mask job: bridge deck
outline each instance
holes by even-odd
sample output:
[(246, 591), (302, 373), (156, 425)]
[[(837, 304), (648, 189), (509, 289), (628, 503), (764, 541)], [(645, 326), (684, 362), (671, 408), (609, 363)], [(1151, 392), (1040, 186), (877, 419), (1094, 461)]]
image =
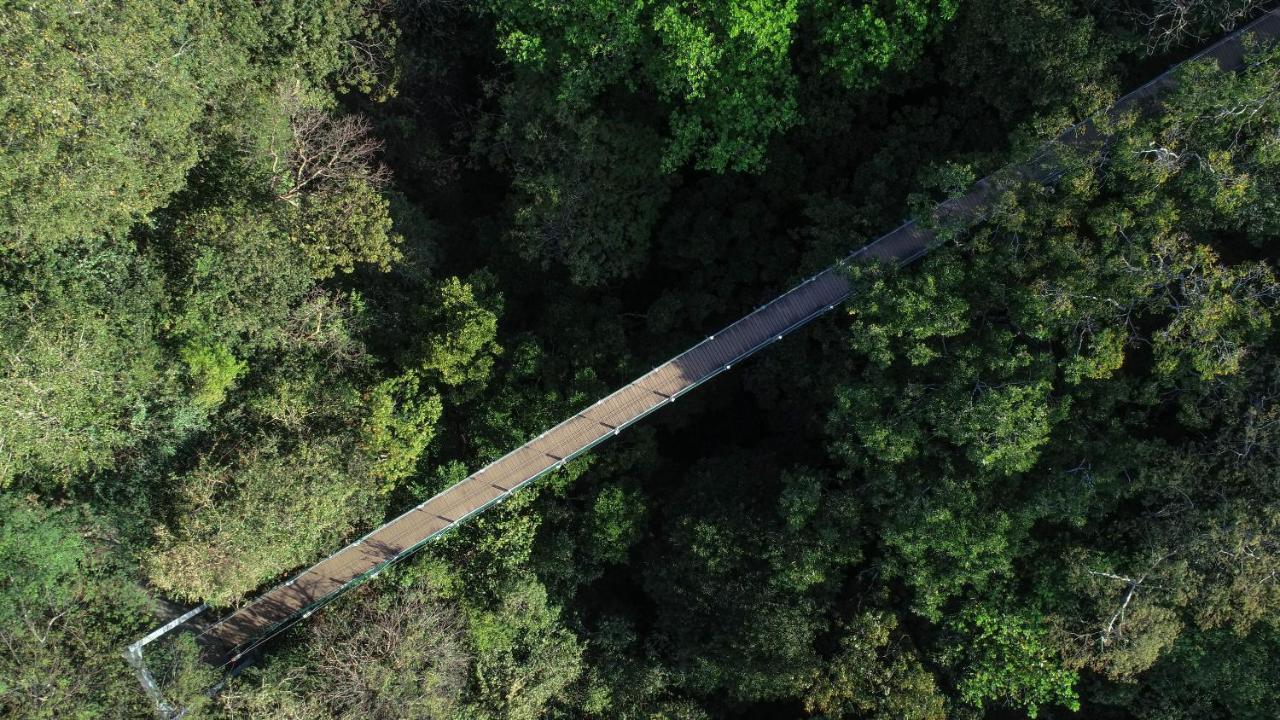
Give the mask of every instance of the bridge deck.
[[(391, 521), (223, 619), (204, 634), (204, 641), (233, 653), (268, 636), (319, 606), (343, 589), (409, 553), (446, 530), (577, 455), (843, 301), (851, 289), (838, 265), (817, 274), (726, 328), (637, 379), (450, 488)], [(926, 253), (936, 238), (933, 232), (909, 222), (854, 253), (851, 259), (906, 263)], [(938, 206), (935, 217), (944, 221), (971, 222), (994, 193), (1007, 182), (990, 177), (976, 184), (969, 194)], [(1223, 69), (1239, 68), (1244, 50), (1240, 31), (1216, 43), (1198, 55), (1216, 58)], [(1110, 112), (1123, 112), (1158, 95), (1173, 83), (1172, 69), (1121, 99)], [(1276, 9), (1244, 29), (1264, 37), (1280, 36), (1280, 11)], [(1098, 141), (1091, 122), (1087, 121), (1060, 136), (1061, 143), (1078, 146)], [(1003, 176), (1012, 180), (1045, 177), (1046, 169), (1034, 161), (1014, 168)]]

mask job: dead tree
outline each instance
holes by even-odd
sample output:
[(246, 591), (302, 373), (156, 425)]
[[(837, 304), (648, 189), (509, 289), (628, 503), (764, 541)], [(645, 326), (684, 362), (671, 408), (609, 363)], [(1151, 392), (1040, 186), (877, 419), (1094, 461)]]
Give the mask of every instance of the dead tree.
[(389, 171), (376, 158), (384, 144), (371, 135), (371, 126), (367, 119), (358, 115), (332, 116), (324, 111), (307, 108), (294, 112), (290, 120), (291, 137), (283, 146), (271, 150), (272, 189), (277, 199), (295, 204), (303, 192), (320, 192), (341, 186), (351, 181), (363, 181), (380, 188), (389, 180)]
[(1150, 14), (1143, 12), (1137, 13), (1138, 19), (1148, 29), (1147, 48), (1150, 53), (1165, 52), (1189, 38), (1201, 43), (1207, 33), (1228, 32), (1266, 6), (1265, 0), (1155, 0)]

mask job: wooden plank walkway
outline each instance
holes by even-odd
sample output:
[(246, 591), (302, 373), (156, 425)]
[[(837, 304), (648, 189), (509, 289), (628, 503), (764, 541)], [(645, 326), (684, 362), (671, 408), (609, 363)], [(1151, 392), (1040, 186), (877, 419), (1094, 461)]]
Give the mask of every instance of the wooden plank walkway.
[[(201, 638), (229, 662), (389, 564), (404, 557), (437, 536), (607, 438), (841, 303), (851, 292), (841, 264), (821, 272), (696, 345), (434, 497), (408, 511), (236, 611), (208, 629)], [(974, 222), (992, 196), (1009, 183), (1027, 179), (1046, 179), (1052, 171), (1049, 153), (978, 182), (967, 195), (939, 205), (934, 218), (949, 224)], [(908, 222), (846, 258), (905, 264), (925, 254), (935, 243), (935, 232)], [(1275, 10), (1195, 56), (1216, 58), (1225, 71), (1241, 67), (1244, 48), (1241, 38), (1246, 31), (1265, 37), (1280, 36), (1280, 10)], [(1155, 97), (1173, 84), (1172, 69), (1116, 102), (1110, 113), (1124, 112)], [(1063, 133), (1058, 142), (1079, 147), (1102, 141), (1089, 120)]]

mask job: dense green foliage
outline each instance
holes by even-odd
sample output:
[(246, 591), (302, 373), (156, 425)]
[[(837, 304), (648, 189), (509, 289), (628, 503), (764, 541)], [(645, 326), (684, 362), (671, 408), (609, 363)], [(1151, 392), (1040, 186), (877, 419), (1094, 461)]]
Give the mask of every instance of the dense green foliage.
[[(119, 652), (157, 623), (156, 598), (227, 608), (461, 478), (821, 266), (1013, 160), (1259, 8), (1252, 0), (1195, 3), (1052, 0), (727, 1), (723, 0), (182, 2), (45, 0), (0, 8), (0, 638), (0, 716), (148, 717), (153, 709)], [(186, 635), (149, 647), (148, 660), (169, 697), (201, 718), (944, 718), (948, 717), (1267, 718), (1280, 701), (1280, 48), (1258, 45), (1239, 74), (1192, 63), (1155, 107), (1106, 122), (1106, 143), (1092, 152), (1060, 151), (1053, 183), (1006, 185), (977, 225), (942, 229), (942, 245), (912, 268), (849, 267), (856, 296), (839, 311), (505, 502), (279, 638), (215, 698), (203, 694), (216, 675)]]

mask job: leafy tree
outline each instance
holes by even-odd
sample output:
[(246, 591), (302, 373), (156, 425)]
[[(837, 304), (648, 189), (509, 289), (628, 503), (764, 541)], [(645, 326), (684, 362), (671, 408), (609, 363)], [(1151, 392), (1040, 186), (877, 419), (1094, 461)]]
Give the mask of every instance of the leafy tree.
[(368, 418), (365, 423), (362, 441), (364, 452), (377, 460), (369, 475), (384, 482), (383, 488), (386, 492), (414, 473), (419, 459), (434, 436), (435, 428), (443, 411), (443, 405), (439, 396), (433, 393), (424, 393), (417, 375), (411, 372), (381, 382), (370, 393)]
[(558, 623), (559, 609), (549, 603), (544, 589), (534, 581), (526, 580), (513, 586), (493, 609), (472, 611), (468, 619), (468, 631), (475, 658), (472, 674), (475, 695), (467, 710), (473, 717), (529, 720), (544, 716), (564, 698), (565, 691), (581, 672), (582, 646), (575, 637)]
[(951, 12), (949, 5), (936, 11), (913, 3), (883, 11), (869, 9), (857, 19), (830, 2), (751, 3), (662, 1), (559, 4), (537, 1), (489, 3), (500, 50), (515, 70), (512, 82), (497, 89), (501, 114), (483, 125), (479, 146), (514, 177), (518, 193), (514, 198), (515, 240), (525, 257), (566, 264), (575, 283), (590, 285), (636, 274), (643, 266), (659, 212), (668, 201), (670, 181), (662, 176), (690, 167), (711, 172), (760, 172), (766, 167), (770, 142), (801, 122), (793, 57), (806, 45), (799, 35), (803, 18), (833, 51), (824, 60), (830, 68), (861, 88), (872, 86), (879, 68), (907, 66)]
[(246, 7), (251, 18), (245, 42), (247, 52), (276, 73), (295, 73), (313, 87), (331, 86), (338, 93), (358, 91), (379, 100), (394, 96), (398, 70), (395, 55), (400, 32), (390, 14), (391, 7), (383, 2), (360, 0), (339, 0), (319, 4), (288, 0), (268, 5), (251, 4)]
[(402, 384), (395, 391), (385, 386), (364, 397), (359, 387), (369, 380), (369, 357), (355, 335), (362, 318), (358, 300), (346, 304), (321, 293), (293, 307), (274, 346), (275, 362), (259, 369), (252, 386), (232, 408), (225, 409), (209, 444), (199, 449), (191, 467), (176, 475), (173, 521), (155, 528), (157, 542), (144, 562), (153, 583), (183, 597), (228, 603), (281, 573), (321, 556), (352, 532), (382, 516), (380, 502), (390, 483), (415, 462), (425, 444), (418, 432), (431, 433), (431, 427), (407, 428), (396, 423), (430, 420), (434, 404), (429, 394), (419, 395), (413, 384)]
[(180, 350), (181, 356), (193, 381), (195, 403), (210, 408), (216, 408), (224, 401), (227, 390), (245, 370), (246, 366), (242, 361), (238, 361), (224, 345), (200, 345), (189, 343)]
[(503, 351), (496, 341), (498, 314), (501, 310), (501, 296), (489, 292), (490, 278), (479, 274), (467, 283), (456, 277), (446, 279), (432, 289), (431, 304), (421, 306), (418, 311), (428, 332), (413, 351), (413, 360), (427, 378), (446, 386), (455, 387), (484, 382), (488, 379), (495, 357)]
[[(698, 169), (747, 171), (763, 169), (768, 139), (799, 121), (790, 55), (801, 3), (642, 2), (628, 3), (591, 3), (566, 7), (537, 1), (491, 5), (498, 27), (500, 49), (517, 68), (551, 76), (556, 100), (575, 110), (583, 107), (617, 83), (635, 87), (639, 78), (671, 108), (663, 166), (668, 173), (692, 160)], [(870, 85), (870, 70), (905, 64), (918, 52), (926, 30), (932, 34), (931, 21), (945, 21), (955, 10), (946, 2), (933, 14), (926, 4), (909, 3), (892, 9), (884, 18), (869, 6), (856, 11), (821, 2), (814, 7), (822, 38), (835, 50), (827, 62), (849, 85)]]
[(957, 0), (896, 0), (891, 3), (865, 3), (857, 6), (825, 0), (818, 0), (812, 4), (811, 11), (817, 19), (818, 37), (826, 52), (824, 62), (825, 68), (836, 74), (846, 88), (865, 91), (879, 75), (888, 69), (904, 70), (919, 59), (926, 44), (938, 38), (941, 30), (956, 14), (960, 4)]
[(1141, 684), (1120, 689), (1112, 699), (1121, 700), (1140, 718), (1181, 717), (1262, 719), (1268, 717), (1277, 701), (1274, 679), (1277, 671), (1277, 638), (1274, 626), (1260, 626), (1247, 636), (1221, 631), (1184, 636), (1166, 659), (1145, 675)]
[[(1122, 33), (1103, 33), (1100, 21), (1069, 3), (1048, 3), (1018, 0), (1012, 3), (966, 2), (956, 17), (954, 31), (949, 35), (941, 74), (949, 84), (963, 89), (962, 103), (977, 98), (1004, 118), (1015, 117), (1039, 130), (1031, 141), (1036, 147), (1049, 135), (1075, 119), (1103, 108), (1115, 97), (1116, 85), (1108, 67), (1131, 39)], [(1008, 73), (1010, 67), (1023, 68), (1026, 72)]]
[(955, 624), (966, 627), (966, 641), (963, 649), (957, 648), (953, 652), (962, 654), (964, 671), (959, 684), (960, 695), (964, 701), (982, 707), (988, 700), (1022, 709), (1031, 717), (1035, 718), (1041, 705), (1060, 704), (1079, 711), (1080, 705), (1074, 686), (1077, 676), (1059, 665), (1045, 639), (1045, 633), (1023, 614), (995, 611), (979, 606), (962, 614)]
[(258, 349), (278, 343), (292, 310), (312, 285), (306, 255), (289, 240), (287, 210), (240, 202), (224, 206), (207, 207), (179, 218), (165, 240), (168, 270), (174, 303), (173, 333), (195, 344), (221, 344), (228, 348)]
[[(757, 461), (751, 472), (742, 454), (712, 460), (697, 468), (670, 504), (672, 528), (662, 546), (649, 552), (661, 553), (662, 562), (652, 562), (645, 578), (645, 589), (660, 608), (657, 632), (671, 656), (666, 661), (687, 690), (703, 695), (722, 690), (741, 703), (782, 698), (801, 691), (819, 662), (814, 645), (841, 569), (858, 560), (860, 549), (850, 538), (858, 513), (852, 498), (838, 491), (822, 498), (821, 509), (792, 530), (781, 523), (783, 509), (797, 522), (792, 501), (772, 506), (778, 497), (777, 477)], [(788, 477), (789, 482), (807, 484), (800, 475)], [(711, 510), (714, 515), (703, 515), (694, 508)]]
[[(357, 528), (375, 519), (376, 484), (364, 481), (363, 455), (352, 456), (339, 438), (323, 436), (285, 451), (272, 441), (241, 449), (225, 460), (208, 459), (178, 481), (181, 495), (175, 499), (183, 520), (176, 533), (162, 526), (157, 532), (157, 547), (146, 563), (149, 578), (157, 586), (179, 597), (228, 604), (282, 573), (321, 556)], [(235, 488), (235, 495), (225, 498), (227, 487)]]
[(403, 240), (391, 231), (392, 223), (388, 211), (389, 203), (369, 182), (351, 181), (332, 192), (307, 194), (303, 196), (296, 220), (294, 239), (304, 250), (315, 278), (322, 280), (330, 277), (336, 272), (351, 273), (358, 263), (367, 263), (386, 271), (400, 256), (399, 245)]
[(631, 547), (636, 541), (645, 523), (645, 512), (644, 497), (640, 492), (617, 485), (605, 485), (596, 495), (592, 505), (590, 526), (591, 552), (602, 563), (619, 563), (625, 560)]
[(364, 589), (351, 601), (319, 616), (305, 628), (307, 644), (296, 651), (272, 659), (247, 682), (238, 683), (219, 695), (218, 702), (229, 716), (257, 718), (448, 718), (459, 709), (470, 662), (462, 624), (456, 609), (424, 589), (399, 589), (395, 596), (381, 596)]
[(898, 718), (914, 720), (937, 720), (946, 717), (944, 701), (932, 676), (921, 665), (908, 640), (896, 632), (898, 624), (895, 618), (884, 612), (868, 612), (858, 616), (841, 634), (839, 652), (820, 669), (805, 699), (806, 710), (835, 718), (845, 717)]
[(7, 8), (0, 23), (5, 63), (0, 82), (6, 89), (0, 108), (8, 141), (0, 167), (0, 221), (4, 228), (2, 250), (7, 255), (28, 259), (56, 248), (67, 239), (124, 233), (132, 223), (152, 212), (183, 184), (186, 173), (199, 159), (200, 145), (196, 129), (204, 110), (206, 84), (218, 87), (218, 57), (205, 54), (205, 38), (188, 23), (198, 12), (176, 3), (43, 2)]
[(670, 172), (693, 158), (698, 169), (717, 171), (747, 171), (762, 168), (768, 139), (794, 125), (798, 120), (788, 54), (798, 13), (797, 2), (775, 3), (704, 3), (700, 4), (664, 3), (655, 8), (653, 23), (659, 45), (652, 71), (661, 98), (678, 102), (670, 117), (670, 139), (663, 157), (663, 168)]
[(21, 478), (25, 486), (57, 490), (83, 486), (83, 479), (112, 469), (152, 437), (162, 446), (197, 425), (201, 414), (181, 399), (176, 366), (160, 349), (162, 289), (153, 265), (126, 248), (115, 249), (105, 242), (78, 242), (76, 255), (61, 256), (36, 271), (23, 273), (0, 292), (0, 345), (5, 351), (0, 366), (0, 392), (6, 411), (0, 415), (0, 485), (7, 486)]
[(64, 515), (52, 513), (29, 501), (8, 495), (3, 497), (5, 524), (0, 533), (0, 561), (3, 565), (5, 579), (0, 596), (0, 622), (8, 626), (19, 622), (39, 608), (65, 605), (73, 594), (73, 583), (87, 552), (83, 539), (77, 536)]
[[(523, 257), (548, 265), (554, 261), (565, 265), (574, 283), (589, 287), (614, 278), (634, 274), (644, 265), (650, 246), (650, 234), (669, 195), (669, 182), (659, 177), (653, 132), (629, 123), (591, 118), (577, 123), (555, 124), (546, 129), (532, 127), (526, 134), (553, 136), (541, 142), (519, 137), (511, 138), (510, 152), (521, 154), (510, 159), (518, 201), (511, 236)], [(514, 128), (503, 127), (494, 134), (514, 134)], [(503, 103), (521, 103), (525, 98), (507, 97)], [(607, 193), (598, 192), (597, 188), (610, 188)]]
[(147, 616), (147, 599), (124, 570), (125, 562), (109, 545), (109, 530), (75, 508), (50, 509), (28, 498), (0, 495), (0, 568), (5, 579), (0, 585), (0, 679), (0, 710), (7, 716), (31, 718), (89, 718), (122, 713), (141, 716), (150, 711), (132, 673), (118, 657), (119, 649), (140, 631)]
[(636, 656), (643, 655), (638, 632), (630, 621), (617, 615), (601, 619), (591, 633), (593, 641), (587, 648), (589, 663), (581, 707), (587, 717), (615, 717), (619, 716), (675, 718), (682, 720), (704, 720), (710, 716), (694, 701), (676, 699), (672, 675), (657, 658)]

